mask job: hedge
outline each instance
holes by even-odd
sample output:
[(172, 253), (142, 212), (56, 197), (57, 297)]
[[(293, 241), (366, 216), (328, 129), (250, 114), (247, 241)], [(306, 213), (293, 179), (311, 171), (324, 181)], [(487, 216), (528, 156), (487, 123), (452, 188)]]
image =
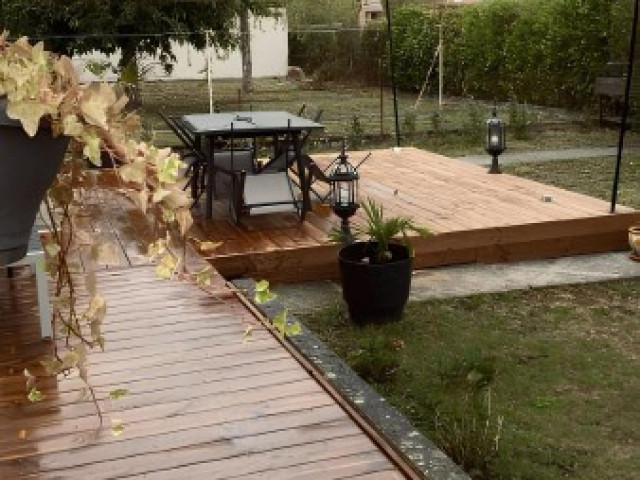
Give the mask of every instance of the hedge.
[[(413, 6), (399, 7), (394, 10), (393, 25), (396, 78), (399, 88), (416, 91), (421, 88), (438, 44), (438, 24), (443, 24), (445, 56), (445, 93), (498, 101), (518, 101), (546, 105), (577, 107), (591, 103), (594, 80), (608, 61), (625, 61), (633, 7), (632, 0), (487, 0), (474, 5), (437, 11)], [(370, 82), (376, 78), (380, 63), (387, 71), (388, 58), (384, 23), (373, 23), (363, 31), (335, 36), (335, 43), (305, 34), (306, 38), (290, 37), (291, 52), (304, 50), (310, 62), (302, 66), (313, 71), (321, 70), (324, 75), (348, 73), (351, 77)], [(437, 87), (437, 63), (429, 83), (432, 93)]]

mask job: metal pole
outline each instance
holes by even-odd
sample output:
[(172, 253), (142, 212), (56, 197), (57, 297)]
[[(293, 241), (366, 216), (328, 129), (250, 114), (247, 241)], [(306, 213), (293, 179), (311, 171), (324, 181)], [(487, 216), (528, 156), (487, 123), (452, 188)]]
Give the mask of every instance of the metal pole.
[(380, 88), (380, 136), (383, 137), (384, 135), (384, 83), (382, 71), (382, 61), (380, 58), (378, 68)]
[(439, 59), (439, 108), (442, 109), (443, 101), (443, 91), (444, 71), (443, 48), (443, 36), (442, 13), (440, 17), (439, 34), (439, 47), (438, 51)]
[(212, 34), (211, 30), (206, 30), (205, 35), (206, 47), (206, 61), (207, 77), (207, 81), (209, 100), (209, 112), (210, 114), (214, 113), (213, 100), (213, 92), (212, 75), (211, 40), (210, 35)]
[(400, 139), (399, 116), (398, 112), (397, 89), (395, 79), (395, 64), (393, 48), (392, 33), (392, 22), (390, 6), (390, 0), (385, 1), (387, 23), (387, 27), (389, 47), (390, 67), (394, 109), (395, 126), (396, 146), (400, 148)]
[(630, 94), (632, 82), (633, 71), (635, 56), (635, 47), (637, 34), (638, 18), (638, 10), (640, 6), (640, 0), (635, 0), (633, 21), (630, 42), (628, 66), (627, 73), (623, 111), (620, 128), (614, 180), (612, 191), (610, 213), (614, 213), (616, 206), (623, 149), (625, 133), (627, 129), (627, 124), (629, 112)]

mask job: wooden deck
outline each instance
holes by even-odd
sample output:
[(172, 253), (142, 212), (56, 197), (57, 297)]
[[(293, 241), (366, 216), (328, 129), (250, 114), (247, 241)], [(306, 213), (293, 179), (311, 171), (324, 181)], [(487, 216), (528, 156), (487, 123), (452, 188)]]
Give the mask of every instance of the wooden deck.
[[(309, 374), (311, 368), (278, 341), (218, 275), (210, 293), (188, 283), (156, 280), (142, 253), (149, 228), (122, 197), (107, 190), (87, 198), (85, 220), (97, 234), (115, 239), (122, 248), (112, 266), (99, 275), (99, 285), (108, 302), (107, 351), (92, 357), (91, 379), (102, 399), (113, 388), (127, 388), (131, 393), (119, 401), (101, 400), (106, 416), (105, 427), (100, 429), (92, 403), (78, 398), (78, 379), (52, 380), (39, 385), (47, 399), (34, 405), (25, 399), (24, 367), (38, 371), (38, 359), (50, 352), (51, 344), (40, 339), (34, 277), (22, 274), (12, 279), (0, 278), (0, 479), (71, 479), (130, 478), (173, 479), (357, 479), (366, 480), (412, 478), (413, 473), (376, 434), (323, 383)], [(417, 242), (416, 268), (448, 263), (504, 261), (626, 248), (626, 227), (640, 219), (640, 213), (621, 207), (616, 215), (608, 215), (606, 202), (506, 175), (489, 177), (484, 169), (414, 149), (405, 149), (399, 153), (377, 150), (362, 168), (362, 194), (384, 203), (387, 214), (407, 214), (439, 234), (435, 237)], [(240, 228), (221, 216), (210, 222), (198, 221), (195, 236), (225, 241), (211, 262), (226, 276), (249, 275), (287, 281), (335, 276), (337, 246), (325, 241), (333, 222), (331, 216), (313, 212), (302, 225), (294, 216), (276, 214), (248, 218)], [(125, 431), (116, 439), (108, 429), (112, 418), (122, 421)], [(247, 325), (255, 327), (249, 344), (241, 340)], [(191, 254), (194, 265), (202, 260)], [(363, 155), (353, 152), (355, 162)]]
[[(128, 478), (165, 479), (340, 479), (381, 480), (406, 478), (356, 422), (333, 398), (220, 280), (209, 294), (188, 283), (156, 279), (150, 266), (110, 269), (99, 274), (99, 284), (109, 306), (106, 326), (107, 352), (92, 354), (91, 381), (100, 396), (105, 415), (105, 428), (100, 428), (93, 403), (78, 399), (78, 379), (53, 380), (39, 385), (46, 397), (42, 403), (30, 404), (25, 396), (24, 367), (38, 372), (38, 358), (51, 352), (51, 343), (40, 339), (34, 279), (24, 273), (13, 279), (0, 278), (0, 479), (103, 479)], [(105, 400), (107, 392), (115, 388), (126, 388), (131, 393), (119, 400)], [(117, 439), (109, 429), (111, 420), (121, 420), (125, 430)], [(255, 327), (248, 343), (243, 343), (243, 333), (248, 325)]]
[[(416, 241), (415, 268), (472, 262), (491, 263), (627, 249), (627, 227), (640, 220), (640, 212), (620, 206), (616, 214), (609, 214), (608, 202), (509, 175), (488, 175), (485, 168), (413, 148), (405, 148), (400, 151), (378, 150), (361, 166), (361, 198), (370, 197), (382, 203), (387, 215), (411, 215), (416, 222), (427, 227), (437, 235), (429, 239)], [(210, 261), (224, 277), (247, 276), (285, 282), (337, 277), (337, 245), (328, 242), (327, 234), (337, 222), (329, 211), (310, 213), (302, 225), (294, 215), (278, 214), (247, 217), (241, 226), (234, 225), (226, 216), (225, 204), (216, 205), (213, 221), (197, 220), (194, 236), (225, 242)], [(365, 152), (350, 153), (351, 162), (356, 163), (365, 156)], [(325, 164), (334, 157), (317, 156), (318, 164)]]

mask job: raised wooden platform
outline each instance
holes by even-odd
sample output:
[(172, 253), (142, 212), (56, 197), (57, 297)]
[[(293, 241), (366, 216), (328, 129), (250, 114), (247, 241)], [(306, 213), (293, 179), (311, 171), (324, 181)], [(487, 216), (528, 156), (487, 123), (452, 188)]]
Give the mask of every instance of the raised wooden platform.
[[(220, 280), (211, 292), (205, 292), (191, 284), (154, 278), (151, 266), (111, 269), (99, 274), (98, 285), (108, 304), (108, 316), (105, 326), (106, 352), (91, 354), (90, 377), (106, 416), (104, 428), (100, 428), (93, 403), (78, 399), (78, 379), (51, 379), (38, 385), (47, 397), (40, 403), (30, 404), (26, 398), (24, 368), (39, 372), (38, 359), (51, 352), (51, 343), (41, 340), (33, 277), (22, 271), (15, 279), (0, 278), (0, 479), (99, 479), (134, 478), (183, 480), (206, 479), (326, 480), (331, 479), (379, 480), (413, 478), (405, 476), (324, 388), (310, 375)], [(117, 388), (127, 388), (130, 393), (120, 400), (106, 400), (106, 393)], [(121, 421), (124, 429), (118, 438), (109, 431), (112, 420)], [(243, 343), (243, 333), (249, 324), (254, 328), (249, 342)]]
[[(552, 257), (627, 249), (627, 228), (640, 220), (640, 212), (620, 206), (616, 214), (609, 214), (607, 202), (510, 175), (488, 175), (485, 168), (413, 148), (404, 148), (398, 152), (391, 150), (377, 150), (360, 168), (361, 198), (370, 197), (383, 204), (387, 215), (409, 215), (435, 233), (435, 237), (416, 240), (415, 268), (422, 268), (439, 265), (479, 262), (488, 263)], [(294, 215), (278, 214), (249, 217), (238, 227), (227, 218), (225, 205), (221, 203), (216, 207), (214, 221), (198, 220), (194, 233), (198, 238), (224, 241), (223, 245), (210, 261), (226, 277), (248, 276), (286, 282), (337, 277), (337, 245), (328, 242), (327, 234), (338, 221), (330, 212), (310, 213), (302, 225)], [(349, 155), (354, 164), (365, 156), (365, 152), (354, 152)], [(334, 157), (318, 156), (316, 160), (322, 166)]]

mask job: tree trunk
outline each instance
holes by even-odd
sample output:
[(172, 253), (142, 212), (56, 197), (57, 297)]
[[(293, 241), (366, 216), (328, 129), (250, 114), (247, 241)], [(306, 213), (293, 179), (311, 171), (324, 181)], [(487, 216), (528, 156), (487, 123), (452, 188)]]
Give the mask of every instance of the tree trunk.
[(129, 99), (126, 108), (128, 111), (137, 110), (142, 106), (139, 89), (139, 83), (140, 77), (137, 59), (135, 54), (135, 50), (131, 49), (131, 50), (123, 48), (122, 55), (119, 65), (119, 80), (125, 93)]
[(242, 9), (239, 15), (240, 27), (240, 33), (241, 37), (240, 41), (240, 45), (242, 60), (242, 89), (243, 93), (250, 93), (252, 90), (252, 69), (251, 46), (251, 41), (249, 19), (249, 9)]

